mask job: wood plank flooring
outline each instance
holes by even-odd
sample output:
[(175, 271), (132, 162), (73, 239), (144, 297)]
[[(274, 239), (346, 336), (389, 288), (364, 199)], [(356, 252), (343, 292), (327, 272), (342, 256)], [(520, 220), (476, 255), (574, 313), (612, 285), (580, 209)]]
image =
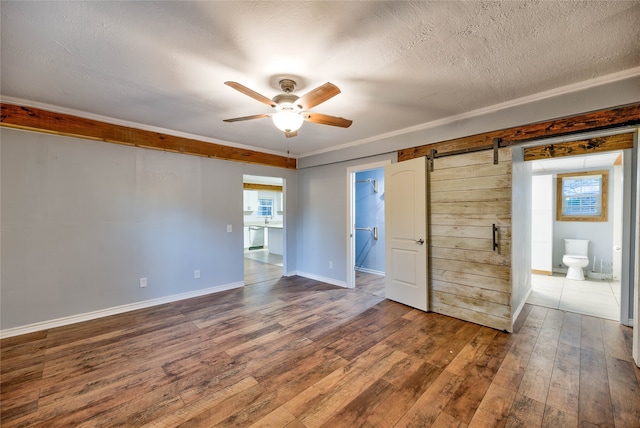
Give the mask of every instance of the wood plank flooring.
[(612, 321), (527, 304), (513, 335), (434, 313), (426, 313), (383, 299), (383, 278), (358, 274), (358, 288), (350, 290), (299, 277), (263, 281), (243, 288), (6, 339), (1, 341), (1, 427), (138, 427), (232, 427), (395, 427), (572, 427), (584, 426), (639, 427), (640, 420), (640, 372), (630, 358), (631, 330)]
[[(257, 258), (244, 257), (244, 285), (250, 285), (265, 281), (274, 280), (279, 278), (283, 275), (283, 270), (282, 266), (266, 262), (269, 258), (268, 254), (263, 253)], [(260, 260), (261, 258), (265, 260)]]

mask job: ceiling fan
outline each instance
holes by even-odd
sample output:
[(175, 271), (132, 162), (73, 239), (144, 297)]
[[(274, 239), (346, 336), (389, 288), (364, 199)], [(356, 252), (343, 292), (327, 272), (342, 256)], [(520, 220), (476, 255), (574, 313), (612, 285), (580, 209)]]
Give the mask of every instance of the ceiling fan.
[(351, 120), (329, 115), (309, 112), (308, 110), (328, 100), (341, 92), (337, 86), (328, 82), (299, 97), (293, 93), (297, 83), (291, 79), (283, 79), (278, 82), (283, 93), (270, 99), (254, 91), (239, 83), (231, 81), (223, 82), (227, 85), (246, 95), (275, 109), (275, 113), (269, 114), (263, 114), (227, 119), (223, 122), (234, 122), (271, 117), (276, 127), (284, 132), (287, 138), (294, 137), (304, 121), (326, 125), (348, 128), (352, 124)]

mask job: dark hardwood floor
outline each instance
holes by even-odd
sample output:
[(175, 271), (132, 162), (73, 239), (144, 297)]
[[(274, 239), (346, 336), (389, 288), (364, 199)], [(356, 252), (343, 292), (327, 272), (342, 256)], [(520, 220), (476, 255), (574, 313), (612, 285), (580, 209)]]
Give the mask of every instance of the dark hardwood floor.
[(383, 278), (360, 274), (356, 290), (348, 290), (300, 277), (269, 279), (243, 288), (2, 340), (1, 345), (1, 427), (31, 426), (54, 427), (136, 427), (178, 427), (244, 426), (263, 427), (407, 427), (491, 427), (496, 426), (551, 427), (594, 426), (639, 427), (640, 415), (640, 372), (630, 359), (631, 330), (613, 321), (527, 305), (513, 335), (433, 313), (425, 313), (384, 299)]

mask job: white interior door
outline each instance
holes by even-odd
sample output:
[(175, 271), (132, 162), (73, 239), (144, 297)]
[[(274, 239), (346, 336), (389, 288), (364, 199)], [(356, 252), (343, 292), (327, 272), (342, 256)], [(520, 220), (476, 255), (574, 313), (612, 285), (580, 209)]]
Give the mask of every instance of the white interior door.
[(428, 310), (427, 260), (426, 201), (426, 158), (422, 157), (385, 166), (385, 222), (386, 238), (385, 243), (386, 297), (390, 299), (424, 311)]

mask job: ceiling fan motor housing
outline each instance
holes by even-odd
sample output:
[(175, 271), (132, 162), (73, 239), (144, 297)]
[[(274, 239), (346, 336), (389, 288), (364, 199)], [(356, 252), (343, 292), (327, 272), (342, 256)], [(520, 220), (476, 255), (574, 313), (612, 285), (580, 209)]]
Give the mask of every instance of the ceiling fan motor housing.
[(279, 83), (281, 90), (285, 93), (290, 93), (294, 91), (296, 87), (296, 82), (290, 79), (281, 79)]
[(275, 96), (273, 100), (277, 105), (276, 110), (290, 109), (296, 111), (302, 110), (296, 103), (299, 97), (292, 94), (284, 94), (280, 94)]

